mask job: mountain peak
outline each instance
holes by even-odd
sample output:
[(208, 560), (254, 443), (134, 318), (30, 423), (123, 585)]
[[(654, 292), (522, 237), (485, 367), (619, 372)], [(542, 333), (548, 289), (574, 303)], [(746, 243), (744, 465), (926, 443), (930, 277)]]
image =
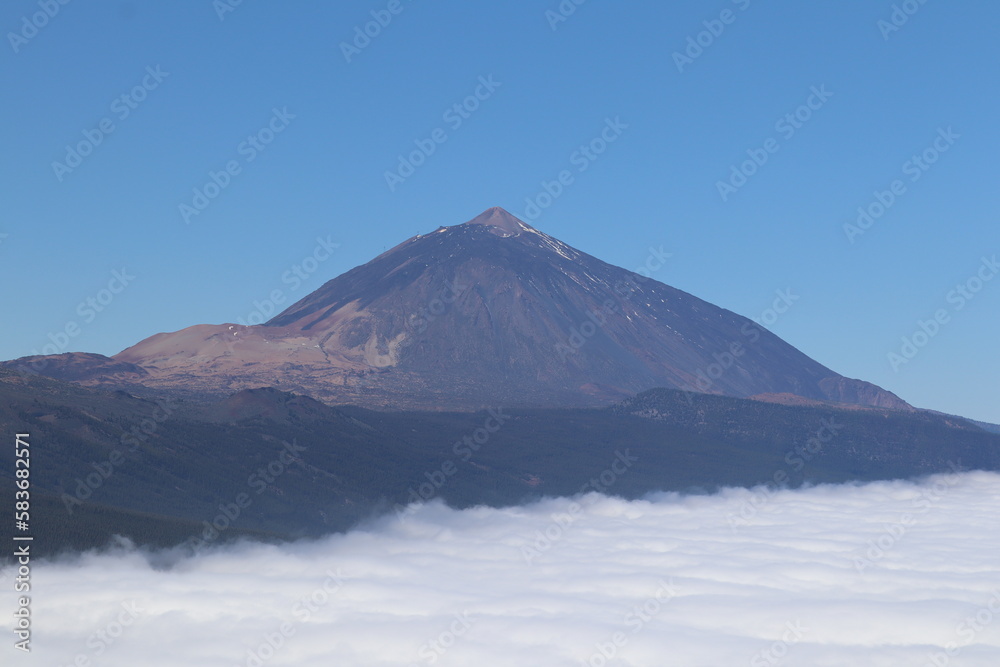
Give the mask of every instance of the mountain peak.
[[(742, 396), (792, 394), (816, 401), (833, 401), (906, 409), (905, 402), (877, 387), (840, 376), (753, 322), (666, 285), (604, 262), (535, 229), (497, 206), (464, 223), (413, 238), (325, 283), (259, 326), (201, 325), (141, 341), (113, 358), (135, 371), (117, 381), (212, 394), (265, 385), (313, 395), (330, 403), (437, 409), (476, 409), (492, 405), (598, 405), (656, 387)], [(740, 346), (740, 359), (721, 369), (720, 354)], [(239, 398), (255, 405), (269, 396), (257, 392)]]
[(496, 235), (505, 237), (516, 236), (525, 231), (534, 231), (530, 226), (500, 207), (491, 207), (463, 225), (480, 225), (490, 228), (490, 232)]

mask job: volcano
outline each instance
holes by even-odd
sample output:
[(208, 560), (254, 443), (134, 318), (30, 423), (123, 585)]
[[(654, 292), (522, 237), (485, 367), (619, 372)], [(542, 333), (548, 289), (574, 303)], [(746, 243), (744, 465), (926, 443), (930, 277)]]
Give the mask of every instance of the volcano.
[(51, 365), (87, 384), (117, 386), (133, 384), (172, 391), (223, 394), (264, 385), (301, 393), (329, 402), (406, 409), (475, 409), (488, 406), (592, 406), (609, 404), (650, 388), (661, 387), (740, 397), (768, 395), (908, 410), (906, 402), (873, 384), (840, 376), (750, 320), (647, 277), (603, 262), (534, 228), (500, 208), (491, 208), (472, 220), (412, 238), (332, 280), (261, 325), (201, 325), (148, 338), (114, 356), (114, 377), (101, 373), (111, 363), (77, 355), (93, 372), (65, 363)]

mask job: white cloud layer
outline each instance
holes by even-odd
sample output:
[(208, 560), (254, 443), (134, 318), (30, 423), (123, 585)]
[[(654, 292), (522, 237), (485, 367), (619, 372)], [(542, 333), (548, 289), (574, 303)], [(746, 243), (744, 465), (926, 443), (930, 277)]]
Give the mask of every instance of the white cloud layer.
[[(791, 491), (729, 490), (710, 496), (658, 495), (648, 500), (628, 502), (595, 494), (514, 508), (456, 511), (432, 502), (402, 521), (391, 515), (344, 535), (280, 546), (240, 545), (192, 557), (122, 551), (33, 565), (31, 655), (13, 650), (14, 634), (7, 630), (0, 652), (2, 665), (294, 667), (430, 665), (546, 667), (705, 666), (1000, 666), (1000, 474), (975, 472), (934, 477), (922, 483), (892, 482)], [(2, 602), (13, 610), (12, 572), (7, 568)]]

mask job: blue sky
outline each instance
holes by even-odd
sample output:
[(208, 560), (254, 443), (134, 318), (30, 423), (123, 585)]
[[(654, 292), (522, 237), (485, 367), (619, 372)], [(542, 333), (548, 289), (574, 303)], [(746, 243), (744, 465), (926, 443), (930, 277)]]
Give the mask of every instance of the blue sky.
[[(289, 302), (414, 234), (465, 221), (490, 206), (501, 205), (549, 234), (614, 264), (634, 268), (661, 246), (673, 256), (653, 277), (749, 317), (764, 317), (773, 331), (839, 373), (872, 381), (916, 404), (1000, 423), (997, 395), (1000, 283), (989, 260), (1000, 251), (995, 156), (999, 154), (997, 74), (999, 5), (983, 0), (886, 2), (875, 0), (817, 3), (751, 0), (672, 3), (586, 1), (563, 17), (558, 0), (482, 3), (419, 0), (274, 3), (222, 0), (68, 2), (12, 0), (0, 6), (3, 140), (0, 260), (4, 322), (0, 359), (55, 347), (112, 354), (156, 332), (249, 318), (276, 289)], [(877, 214), (866, 229), (844, 232), (863, 206)], [(795, 297), (781, 315), (767, 313), (780, 289)], [(413, 173), (399, 170), (399, 156), (422, 150)], [(565, 170), (568, 184), (550, 201), (544, 194)], [(377, 18), (368, 40), (343, 48)]]

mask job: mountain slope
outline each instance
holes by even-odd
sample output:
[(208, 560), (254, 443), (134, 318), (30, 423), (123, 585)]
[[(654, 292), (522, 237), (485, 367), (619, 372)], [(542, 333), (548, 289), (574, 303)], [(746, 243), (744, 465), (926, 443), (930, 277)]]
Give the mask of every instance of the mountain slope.
[[(173, 333), (156, 335), (114, 356), (115, 361), (147, 372), (131, 376), (140, 384), (161, 389), (219, 393), (266, 385), (309, 394), (325, 401), (387, 407), (466, 409), (492, 405), (583, 406), (607, 404), (655, 386), (743, 397), (759, 394), (793, 394), (811, 399), (910, 409), (901, 399), (873, 385), (840, 376), (747, 319), (671, 287), (601, 261), (535, 229), (496, 207), (465, 223), (414, 237), (327, 283), (261, 326), (201, 325)], [(108, 385), (99, 372), (89, 380)]]
[[(961, 419), (932, 413), (822, 405), (792, 406), (742, 399), (654, 389), (607, 409), (505, 409), (482, 412), (379, 412), (356, 407), (334, 408), (305, 397), (268, 389), (242, 391), (213, 402), (153, 400), (0, 370), (0, 429), (8, 433), (31, 433), (33, 520), (49, 555), (61, 548), (97, 546), (116, 534), (163, 546), (202, 537), (207, 521), (222, 526), (219, 541), (247, 531), (292, 536), (343, 530), (357, 522), (421, 498), (439, 497), (456, 507), (510, 505), (541, 496), (569, 495), (603, 488), (594, 484), (615, 461), (623, 461), (608, 492), (634, 498), (653, 491), (745, 486), (904, 478), (959, 468), (1000, 469), (1000, 437)], [(14, 448), (0, 449), (0, 511), (14, 511)], [(243, 496), (238, 516), (232, 504)]]

